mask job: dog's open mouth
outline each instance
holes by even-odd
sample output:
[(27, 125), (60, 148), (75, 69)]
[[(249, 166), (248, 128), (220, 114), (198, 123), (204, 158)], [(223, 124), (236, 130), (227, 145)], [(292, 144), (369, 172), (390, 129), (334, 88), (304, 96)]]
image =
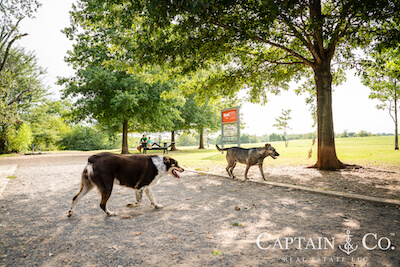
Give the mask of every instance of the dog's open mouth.
[(180, 179), (180, 177), (178, 173), (177, 172), (177, 171), (181, 172), (185, 171), (182, 169), (172, 169), (172, 175), (176, 178)]
[(275, 158), (277, 157), (272, 154), (269, 155), (274, 159), (277, 159)]

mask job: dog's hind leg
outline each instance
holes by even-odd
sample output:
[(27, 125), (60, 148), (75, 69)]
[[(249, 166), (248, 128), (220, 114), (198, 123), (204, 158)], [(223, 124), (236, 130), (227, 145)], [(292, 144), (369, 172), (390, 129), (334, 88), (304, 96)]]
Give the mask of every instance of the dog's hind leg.
[(85, 168), (82, 174), (81, 187), (79, 192), (73, 198), (72, 204), (68, 214), (68, 217), (71, 217), (79, 200), (87, 194), (94, 186), (94, 185), (89, 179), (88, 175), (87, 168)]
[[(108, 216), (112, 216), (117, 215), (109, 210), (108, 210), (107, 206), (107, 202), (111, 195), (111, 193), (113, 188), (113, 184), (112, 182), (110, 183), (104, 183), (100, 185), (98, 185), (99, 191), (101, 195), (102, 198), (100, 203), (100, 207)], [(101, 177), (104, 178), (99, 180), (105, 181), (110, 180), (114, 180), (110, 177)]]
[(229, 162), (227, 167), (226, 168), (227, 174), (228, 172), (229, 177), (234, 179), (236, 178), (233, 174), (233, 169), (235, 168), (236, 164), (236, 162)]
[(228, 165), (226, 168), (226, 170), (230, 178), (234, 178), (232, 176), (231, 170), (230, 172), (231, 165)]
[(231, 165), (230, 171), (230, 175), (233, 179), (237, 178), (233, 175), (233, 171), (236, 166), (237, 162), (233, 162)]
[(159, 209), (164, 208), (164, 206), (159, 204), (156, 202), (153, 194), (151, 188), (148, 187), (144, 189), (144, 191), (146, 194), (152, 205), (157, 209)]
[(142, 202), (143, 190), (144, 189), (135, 189), (136, 201), (135, 203), (129, 203), (125, 206), (130, 207), (136, 207), (140, 206)]

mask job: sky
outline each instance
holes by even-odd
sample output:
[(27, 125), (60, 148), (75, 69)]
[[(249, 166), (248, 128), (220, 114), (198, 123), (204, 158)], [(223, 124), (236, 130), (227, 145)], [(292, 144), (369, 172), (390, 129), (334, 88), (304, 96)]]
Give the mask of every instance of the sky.
[[(30, 51), (34, 51), (38, 59), (39, 65), (47, 69), (47, 74), (44, 82), (54, 94), (54, 98), (59, 98), (62, 87), (56, 85), (57, 77), (72, 77), (75, 71), (63, 61), (67, 51), (72, 49), (72, 42), (65, 37), (61, 30), (70, 25), (69, 12), (72, 6), (73, 0), (41, 0), (42, 5), (37, 14), (35, 19), (24, 19), (21, 23), (21, 32), (29, 34), (19, 41), (18, 45), (24, 47)], [(334, 130), (336, 134), (345, 131), (358, 133), (362, 130), (373, 133), (394, 133), (394, 123), (389, 115), (388, 111), (377, 110), (376, 106), (380, 101), (368, 99), (370, 89), (362, 85), (359, 77), (354, 76), (354, 72), (350, 71), (347, 74), (347, 81), (333, 89), (333, 108)], [(242, 133), (261, 135), (280, 132), (272, 125), (276, 123), (276, 118), (281, 115), (282, 109), (291, 109), (291, 119), (288, 125), (293, 129), (287, 132), (294, 134), (316, 132), (316, 127), (312, 128), (313, 121), (305, 101), (306, 96), (297, 96), (294, 92), (297, 84), (293, 84), (290, 89), (276, 96), (271, 93), (268, 97), (268, 104), (262, 105), (244, 103), (240, 111), (242, 120), (245, 124), (245, 128)]]

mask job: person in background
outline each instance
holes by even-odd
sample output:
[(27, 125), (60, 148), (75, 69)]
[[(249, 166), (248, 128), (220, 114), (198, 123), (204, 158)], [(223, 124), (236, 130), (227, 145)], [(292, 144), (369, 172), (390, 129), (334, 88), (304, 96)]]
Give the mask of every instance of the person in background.
[(147, 143), (148, 141), (145, 135), (143, 134), (142, 138), (140, 140), (141, 146), (140, 144), (137, 148), (139, 151), (140, 153), (142, 148), (146, 148), (147, 147)]
[(147, 147), (151, 147), (152, 145), (151, 137), (149, 136), (147, 140)]

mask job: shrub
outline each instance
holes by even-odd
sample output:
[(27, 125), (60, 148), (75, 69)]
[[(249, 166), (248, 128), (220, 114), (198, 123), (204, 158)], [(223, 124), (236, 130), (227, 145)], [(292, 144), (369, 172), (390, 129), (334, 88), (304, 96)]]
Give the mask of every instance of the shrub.
[(180, 146), (194, 146), (198, 145), (198, 140), (196, 140), (196, 136), (195, 138), (192, 134), (182, 133), (184, 134), (180, 134), (177, 139), (177, 145)]
[(363, 130), (359, 132), (358, 135), (360, 137), (365, 137), (372, 136), (370, 135), (372, 134), (367, 132)]
[(269, 135), (269, 141), (281, 141), (283, 140), (282, 136), (275, 133), (273, 133)]
[(108, 149), (112, 147), (112, 145), (108, 140), (109, 138), (107, 134), (101, 133), (94, 129), (90, 127), (80, 126), (75, 126), (72, 131), (68, 133), (59, 141), (57, 143), (60, 149), (67, 150), (79, 150), (86, 151), (93, 150)]
[(8, 149), (11, 151), (21, 152), (27, 150), (32, 142), (33, 141), (32, 132), (30, 127), (28, 123), (23, 123), (18, 127), (18, 131), (14, 126), (9, 127), (8, 138)]

